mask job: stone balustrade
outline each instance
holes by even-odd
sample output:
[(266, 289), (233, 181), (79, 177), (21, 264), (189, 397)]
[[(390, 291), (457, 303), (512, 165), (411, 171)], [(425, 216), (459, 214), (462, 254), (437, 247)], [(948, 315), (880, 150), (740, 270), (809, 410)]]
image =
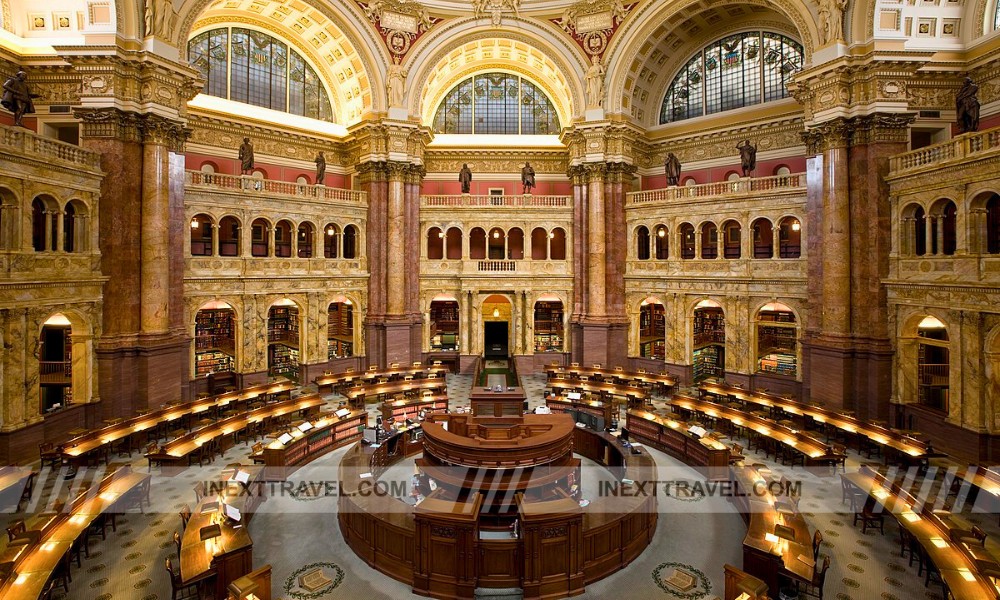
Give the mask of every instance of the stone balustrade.
[(784, 192), (795, 193), (804, 192), (806, 185), (806, 173), (790, 174), (756, 178), (742, 178), (737, 180), (685, 186), (678, 186), (644, 191), (627, 193), (626, 205), (639, 205), (688, 199), (705, 199), (717, 197), (746, 196)]
[(1000, 147), (1000, 127), (984, 131), (960, 135), (950, 140), (894, 156), (890, 160), (890, 177), (918, 169), (922, 169), (930, 165), (941, 165), (979, 155), (996, 152)]
[(209, 190), (217, 190), (226, 192), (260, 196), (292, 197), (320, 201), (343, 202), (362, 204), (367, 203), (367, 196), (364, 191), (335, 188), (318, 185), (255, 178), (248, 175), (233, 175), (187, 170), (185, 177), (185, 185), (190, 188)]
[(16, 127), (0, 127), (0, 151), (35, 159), (48, 163), (55, 161), (70, 163), (91, 170), (100, 171), (100, 154), (84, 149), (79, 146), (44, 137), (22, 128)]
[(524, 194), (520, 195), (481, 195), (461, 194), (459, 195), (421, 195), (421, 206), (425, 208), (444, 207), (507, 207), (530, 208), (542, 208), (563, 207), (568, 208), (572, 206), (572, 196)]

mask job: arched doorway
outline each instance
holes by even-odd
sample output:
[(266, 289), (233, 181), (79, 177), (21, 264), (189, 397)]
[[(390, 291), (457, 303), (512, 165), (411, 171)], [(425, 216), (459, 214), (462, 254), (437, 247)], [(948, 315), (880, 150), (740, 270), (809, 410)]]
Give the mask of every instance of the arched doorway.
[(947, 328), (940, 320), (932, 316), (927, 316), (918, 324), (917, 333), (918, 340), (917, 351), (917, 400), (920, 404), (947, 414), (949, 410), (950, 368), (950, 346)]
[(564, 352), (564, 310), (562, 301), (556, 295), (544, 294), (536, 302), (534, 308), (534, 353), (549, 352)]
[(283, 376), (298, 382), (301, 358), (300, 354), (301, 340), (299, 308), (295, 302), (289, 299), (283, 299), (276, 302), (268, 309), (268, 375), (272, 377)]
[(665, 310), (663, 304), (654, 298), (647, 298), (640, 304), (639, 327), (639, 353), (641, 357), (665, 360)]
[(484, 300), (482, 312), (484, 332), (483, 334), (485, 358), (499, 360), (508, 358), (509, 354), (510, 324), (512, 320), (512, 307), (508, 299), (500, 295), (490, 295)]
[(72, 324), (64, 314), (56, 313), (46, 320), (41, 329), (38, 346), (40, 411), (44, 414), (66, 406), (73, 401), (73, 353)]
[(725, 370), (725, 318), (723, 310), (720, 304), (711, 300), (702, 300), (695, 306), (693, 322), (692, 378), (696, 382), (712, 377), (723, 377)]
[(351, 300), (341, 296), (328, 306), (328, 361), (354, 356), (354, 315), (353, 304)]
[(195, 318), (195, 378), (214, 374), (212, 373), (234, 372), (236, 343), (235, 332), (235, 311), (227, 302), (213, 301), (202, 306), (197, 312)]
[(451, 352), (459, 350), (460, 318), (459, 303), (455, 298), (445, 295), (439, 295), (432, 300), (429, 313), (430, 341), (430, 348), (432, 352)]
[(756, 356), (758, 372), (776, 374), (794, 377), (798, 375), (797, 325), (794, 313), (788, 306), (778, 303), (768, 303), (761, 307), (756, 318), (757, 351)]

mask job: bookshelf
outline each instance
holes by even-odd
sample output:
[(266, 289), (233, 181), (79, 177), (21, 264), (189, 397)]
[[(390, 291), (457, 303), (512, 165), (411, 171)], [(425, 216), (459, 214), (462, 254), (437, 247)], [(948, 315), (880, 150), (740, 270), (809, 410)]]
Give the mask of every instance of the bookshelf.
[(710, 377), (720, 377), (724, 376), (725, 332), (725, 317), (721, 308), (715, 307), (697, 308), (694, 313), (693, 334), (694, 347), (693, 356), (693, 377), (695, 382)]
[(432, 351), (453, 351), (459, 349), (459, 307), (457, 302), (451, 301), (433, 301), (430, 307), (430, 345)]
[(330, 305), (328, 313), (328, 360), (350, 357), (354, 355), (353, 350), (353, 305), (339, 302)]
[(268, 343), (282, 342), (297, 348), (299, 343), (299, 319), (298, 308), (293, 306), (283, 306), (270, 308), (268, 323)]
[(662, 360), (665, 360), (665, 311), (662, 304), (648, 304), (641, 307), (640, 312), (640, 356)]
[(534, 317), (534, 328), (535, 352), (562, 352), (564, 339), (563, 320), (563, 306), (561, 302), (552, 302), (540, 301), (535, 304)]
[(221, 351), (215, 350), (211, 350), (196, 353), (195, 362), (195, 377), (206, 376), (213, 373), (224, 372), (232, 372), (234, 369), (234, 359), (231, 355)]
[(713, 377), (723, 377), (724, 373), (724, 347), (717, 345), (710, 345), (695, 349), (693, 353), (693, 377), (694, 381), (699, 381), (706, 378)]
[(758, 316), (757, 325), (757, 371), (793, 377), (797, 376), (797, 330), (794, 314), (789, 311), (781, 310), (762, 310)]
[(235, 315), (232, 309), (204, 309), (197, 313), (195, 327), (195, 376), (199, 377), (218, 372), (234, 371), (234, 350), (235, 346), (234, 327)]
[(299, 360), (299, 349), (279, 343), (269, 345), (268, 352), (268, 372), (269, 376), (285, 376), (293, 380), (298, 380)]

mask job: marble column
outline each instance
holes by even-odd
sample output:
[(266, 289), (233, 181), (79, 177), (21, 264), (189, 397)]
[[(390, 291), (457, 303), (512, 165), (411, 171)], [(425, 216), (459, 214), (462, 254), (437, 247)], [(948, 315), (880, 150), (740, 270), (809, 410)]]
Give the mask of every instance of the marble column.
[[(822, 331), (829, 335), (847, 335), (850, 331), (851, 308), (850, 303), (851, 283), (850, 208), (848, 158), (847, 146), (850, 130), (846, 122), (838, 120), (826, 126), (822, 133), (824, 137), (823, 208), (823, 221), (826, 225), (823, 231), (822, 259), (824, 271), (822, 286), (823, 303), (822, 310)], [(779, 233), (776, 226), (773, 234), (777, 237)]]
[(606, 314), (605, 286), (606, 282), (606, 234), (604, 182), (608, 167), (604, 163), (587, 165), (588, 175), (588, 205), (587, 209), (588, 221), (586, 253), (586, 267), (588, 275), (588, 305), (587, 316), (593, 318), (603, 318)]
[(368, 290), (368, 309), (364, 323), (365, 333), (365, 348), (357, 353), (366, 355), (369, 365), (385, 365), (385, 359), (385, 270), (386, 208), (388, 179), (386, 165), (380, 162), (367, 162), (357, 166), (360, 188), (367, 193), (368, 201), (366, 241), (367, 262), (369, 271)]
[(580, 322), (587, 312), (588, 280), (586, 255), (587, 225), (587, 200), (588, 192), (585, 169), (581, 166), (573, 166), (567, 172), (572, 184), (573, 198), (573, 272), (574, 276), (572, 305), (570, 306), (569, 323), (571, 343), (563, 348), (574, 357), (581, 357), (583, 336)]
[(403, 314), (405, 307), (405, 255), (406, 251), (405, 238), (405, 178), (408, 165), (401, 163), (388, 163), (388, 178), (387, 219), (385, 244), (386, 248), (386, 314), (395, 316)]

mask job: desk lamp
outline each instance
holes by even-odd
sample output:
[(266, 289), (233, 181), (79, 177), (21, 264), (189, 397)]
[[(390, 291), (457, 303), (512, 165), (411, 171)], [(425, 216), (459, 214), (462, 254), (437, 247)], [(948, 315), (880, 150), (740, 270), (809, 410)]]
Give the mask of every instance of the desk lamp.
[(203, 527), (199, 530), (200, 540), (206, 542), (206, 548), (210, 543), (213, 548), (213, 554), (217, 554), (219, 549), (218, 546), (218, 539), (221, 535), (221, 528), (219, 524), (213, 524)]

